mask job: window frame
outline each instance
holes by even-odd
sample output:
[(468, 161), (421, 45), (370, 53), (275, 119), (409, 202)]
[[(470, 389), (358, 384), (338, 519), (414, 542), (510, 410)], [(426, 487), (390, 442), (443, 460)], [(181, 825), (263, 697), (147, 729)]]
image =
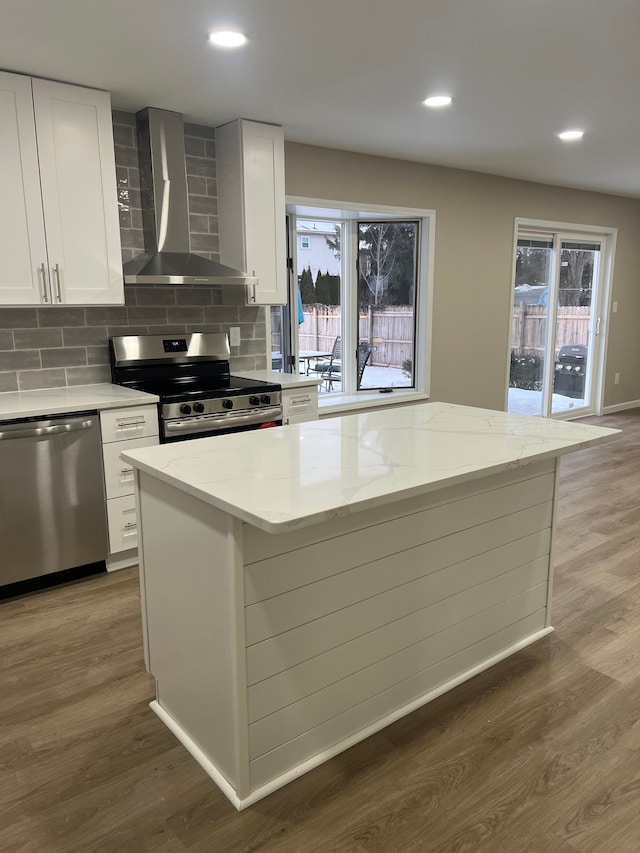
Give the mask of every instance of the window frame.
[[(287, 216), (312, 219), (381, 221), (387, 220), (419, 220), (420, 224), (417, 252), (416, 299), (415, 312), (414, 379), (415, 387), (395, 387), (392, 393), (380, 393), (379, 389), (355, 390), (356, 376), (350, 371), (341, 393), (321, 395), (320, 406), (322, 411), (344, 411), (373, 406), (382, 406), (427, 399), (429, 394), (433, 314), (433, 282), (436, 211), (432, 209), (348, 202), (340, 200), (319, 199), (297, 196), (286, 196)], [(355, 353), (357, 330), (353, 323), (347, 323), (344, 318), (357, 316), (358, 298), (357, 287), (352, 287), (345, 295), (342, 329), (344, 345)], [(297, 269), (297, 240), (294, 244), (293, 268)], [(349, 255), (346, 244), (340, 261), (344, 265)], [(297, 362), (297, 336), (294, 336), (294, 354)], [(297, 284), (293, 275), (291, 298)], [(270, 342), (270, 328), (266, 338)], [(343, 267), (343, 286), (345, 280)]]

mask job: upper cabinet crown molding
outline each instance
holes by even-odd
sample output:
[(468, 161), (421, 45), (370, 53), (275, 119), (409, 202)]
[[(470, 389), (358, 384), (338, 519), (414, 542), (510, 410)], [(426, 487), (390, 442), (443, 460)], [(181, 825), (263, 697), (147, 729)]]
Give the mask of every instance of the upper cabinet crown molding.
[(108, 93), (0, 71), (0, 183), (3, 187), (3, 203), (0, 207), (0, 254), (3, 259), (3, 275), (0, 281), (0, 304), (24, 305), (41, 304), (61, 304), (104, 305), (124, 303), (117, 195), (110, 98)]
[(241, 269), (259, 278), (259, 284), (254, 288), (248, 288), (248, 301), (253, 304), (271, 305), (287, 303), (284, 153), (284, 137), (282, 127), (240, 119), (216, 128), (215, 134), (220, 246), (220, 259), (222, 263)]

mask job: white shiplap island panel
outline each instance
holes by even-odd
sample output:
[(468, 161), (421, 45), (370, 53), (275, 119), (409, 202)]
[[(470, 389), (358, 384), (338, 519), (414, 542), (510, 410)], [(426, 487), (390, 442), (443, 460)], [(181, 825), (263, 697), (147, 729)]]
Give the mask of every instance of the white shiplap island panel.
[(151, 705), (238, 808), (244, 808), (309, 769), (550, 632), (551, 557), (559, 456), (615, 438), (614, 430), (435, 403), (142, 449), (123, 455), (137, 470), (144, 633), (148, 669), (157, 678), (157, 698)]

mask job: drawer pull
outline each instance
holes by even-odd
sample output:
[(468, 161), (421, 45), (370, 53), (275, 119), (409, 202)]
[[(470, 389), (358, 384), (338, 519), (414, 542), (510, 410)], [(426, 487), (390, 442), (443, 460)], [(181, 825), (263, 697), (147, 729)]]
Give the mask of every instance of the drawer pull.
[(127, 429), (136, 428), (144, 426), (146, 422), (144, 418), (131, 421), (117, 421), (117, 429)]
[(130, 467), (122, 469), (121, 470), (120, 474), (124, 475), (133, 474), (133, 467)]

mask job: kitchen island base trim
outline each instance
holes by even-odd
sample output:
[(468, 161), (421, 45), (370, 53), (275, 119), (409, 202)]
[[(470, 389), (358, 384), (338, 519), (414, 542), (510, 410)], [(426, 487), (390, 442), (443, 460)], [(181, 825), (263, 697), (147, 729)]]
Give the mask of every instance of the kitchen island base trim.
[(128, 551), (108, 555), (106, 559), (106, 571), (111, 572), (120, 570), (138, 565), (139, 560), (137, 547)]
[(210, 759), (184, 730), (162, 706), (158, 700), (153, 700), (149, 706), (215, 783), (239, 812), (262, 799), (377, 732), (432, 701), (440, 696), (548, 635), (554, 631), (551, 626), (541, 630), (466, 672), (389, 714), (331, 747), (326, 749), (257, 789), (242, 800), (233, 787)]
[(237, 808), (242, 809), (385, 726), (549, 633), (548, 600), (552, 520), (557, 476), (555, 459), (544, 461), (279, 535), (263, 532), (146, 473), (137, 471), (142, 546), (141, 577), (144, 630), (149, 652), (148, 666), (157, 681), (157, 699), (152, 707)]

